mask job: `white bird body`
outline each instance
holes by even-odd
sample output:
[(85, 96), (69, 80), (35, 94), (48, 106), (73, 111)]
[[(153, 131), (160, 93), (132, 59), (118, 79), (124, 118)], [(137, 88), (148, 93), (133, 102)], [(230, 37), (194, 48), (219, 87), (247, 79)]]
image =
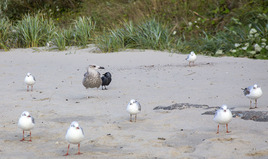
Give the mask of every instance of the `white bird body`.
[(224, 124), (228, 124), (232, 119), (232, 114), (230, 110), (226, 108), (228, 107), (225, 105), (224, 105), (219, 109), (218, 109), (215, 115), (213, 120), (218, 123), (224, 125)]
[(193, 52), (189, 52), (191, 53), (187, 56), (186, 60), (189, 62), (189, 67), (191, 62), (192, 63), (194, 64), (194, 62), (195, 62), (197, 58), (196, 54), (192, 51)]
[(247, 88), (246, 88), (249, 92), (250, 93), (246, 93), (245, 96), (250, 99), (257, 99), (261, 97), (263, 93), (262, 92), (261, 86), (260, 88), (256, 83), (255, 85), (251, 86), (250, 86)]
[(250, 86), (244, 89), (242, 89), (243, 91), (245, 96), (250, 99), (250, 109), (252, 109), (251, 105), (252, 103), (251, 99), (252, 100), (255, 100), (255, 108), (257, 108), (257, 99), (261, 97), (263, 93), (261, 87), (256, 84), (252, 85), (254, 86)]
[(133, 99), (131, 100), (130, 100), (129, 104), (127, 106), (127, 110), (130, 114), (130, 121), (132, 121), (132, 115), (135, 115), (135, 120), (136, 122), (137, 114), (141, 112), (141, 107), (140, 103)]
[(23, 137), (21, 141), (22, 141), (26, 140), (24, 138), (24, 131), (30, 131), (30, 140), (28, 141), (31, 141), (31, 129), (33, 129), (35, 125), (35, 123), (34, 119), (30, 114), (29, 112), (25, 111), (21, 114), (21, 118), (20, 116), (18, 123), (18, 127), (22, 129), (23, 131)]
[(31, 86), (31, 92), (33, 89), (33, 85), (34, 85), (36, 81), (34, 76), (30, 73), (27, 73), (26, 78), (25, 76), (24, 82), (26, 83), (27, 87), (27, 91), (29, 91), (29, 86)]
[[(82, 127), (79, 126), (78, 122), (74, 121), (73, 121), (70, 126), (66, 133), (65, 137), (68, 142), (72, 144), (78, 144), (78, 153), (76, 154), (81, 154), (80, 151), (80, 144), (82, 140), (83, 142), (84, 137), (84, 133)], [(69, 151), (70, 145), (69, 143), (67, 153), (64, 155), (67, 156)]]
[[(216, 112), (213, 120), (217, 123), (223, 125), (227, 124), (226, 125), (227, 131), (226, 131), (228, 134), (228, 123), (231, 122), (232, 118), (232, 114), (230, 110), (228, 109), (226, 105), (222, 105)], [(219, 126), (218, 124), (218, 129), (217, 133), (219, 133)]]
[(78, 123), (74, 121), (73, 123), (72, 121), (72, 123), (67, 131), (66, 135), (65, 137), (68, 142), (74, 144), (78, 144), (84, 139), (84, 135), (83, 130), (81, 127), (79, 127)]

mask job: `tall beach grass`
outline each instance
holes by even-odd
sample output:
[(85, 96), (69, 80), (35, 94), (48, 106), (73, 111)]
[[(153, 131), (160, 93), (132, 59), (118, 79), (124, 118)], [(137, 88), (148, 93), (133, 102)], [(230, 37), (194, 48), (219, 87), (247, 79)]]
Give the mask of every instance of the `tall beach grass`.
[(0, 49), (9, 50), (12, 44), (11, 45), (12, 41), (12, 23), (6, 18), (1, 18), (0, 21)]
[(27, 48), (32, 47), (36, 47), (45, 46), (47, 42), (52, 40), (55, 30), (55, 26), (53, 22), (53, 21), (46, 19), (40, 14), (32, 15), (28, 14), (24, 16), (22, 20), (18, 21), (16, 25), (15, 24), (16, 35), (18, 39), (18, 47), (25, 47)]

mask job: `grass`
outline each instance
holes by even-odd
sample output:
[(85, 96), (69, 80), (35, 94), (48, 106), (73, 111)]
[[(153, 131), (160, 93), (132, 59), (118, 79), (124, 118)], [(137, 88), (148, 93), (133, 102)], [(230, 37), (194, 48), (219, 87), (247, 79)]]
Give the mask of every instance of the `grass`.
[[(23, 4), (14, 0), (8, 1), (0, 2), (0, 7), (1, 17), (8, 17), (12, 21), (7, 21), (0, 26), (6, 28), (0, 30), (1, 34), (0, 48), (7, 50), (13, 47), (34, 47), (45, 46), (47, 42), (52, 41), (55, 46), (60, 50), (64, 50), (69, 46), (78, 46), (83, 48), (93, 43), (97, 45), (103, 52), (112, 52), (127, 49), (144, 49), (165, 50), (176, 52), (188, 53), (194, 51), (199, 54), (204, 54), (214, 56), (230, 56), (268, 59), (267, 47), (268, 33), (268, 15), (267, 2), (261, 0), (229, 1), (225, 0), (219, 1), (210, 0), (206, 1), (183, 1), (165, 0), (161, 1), (153, 0), (131, 0), (127, 1), (119, 0), (106, 0), (100, 1), (92, 0), (76, 1), (72, 0), (73, 5), (66, 6), (65, 1), (61, 0), (56, 2), (54, 6), (47, 5), (55, 3), (50, 0), (46, 4), (34, 2)], [(25, 11), (25, 6), (27, 6), (29, 13), (38, 13), (36, 14), (18, 14)], [(8, 9), (15, 5), (15, 10)], [(77, 6), (82, 6), (82, 9), (77, 9)], [(257, 31), (253, 33), (250, 33), (253, 29)], [(89, 17), (83, 16), (84, 15), (89, 15)]]
[(74, 28), (75, 42), (78, 46), (86, 47), (87, 44), (91, 43), (94, 39), (95, 21), (94, 23), (90, 17), (78, 17), (78, 18), (75, 22)]
[(22, 20), (18, 21), (15, 27), (16, 33), (17, 38), (18, 36), (18, 46), (21, 47), (27, 47), (25, 48), (34, 47), (45, 46), (47, 42), (49, 42), (52, 38), (55, 30), (55, 26), (53, 22), (49, 20), (42, 18), (44, 17), (40, 14), (37, 14), (33, 16), (26, 14)]
[(11, 47), (10, 42), (12, 34), (11, 27), (12, 25), (9, 20), (5, 18), (1, 18), (0, 21), (0, 49), (3, 49), (7, 51)]
[(112, 30), (111, 29), (108, 33), (106, 32), (102, 34), (104, 35), (99, 36), (96, 43), (99, 48), (104, 52), (110, 52), (117, 51), (120, 49), (134, 48), (143, 49), (166, 50), (171, 49), (172, 39), (170, 36), (170, 32), (169, 28), (154, 19), (152, 19), (136, 25), (135, 26), (132, 22), (126, 23), (125, 22), (124, 27)]
[(58, 48), (58, 50), (62, 51), (67, 49), (66, 48), (67, 44), (66, 46), (67, 41), (65, 37), (65, 29), (63, 32), (58, 33), (56, 32), (53, 40), (53, 44)]

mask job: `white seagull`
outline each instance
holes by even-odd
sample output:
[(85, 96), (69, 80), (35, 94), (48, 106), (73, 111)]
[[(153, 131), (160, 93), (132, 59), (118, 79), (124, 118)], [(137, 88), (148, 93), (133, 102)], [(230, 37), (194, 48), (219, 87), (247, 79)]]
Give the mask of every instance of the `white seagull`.
[(35, 124), (34, 118), (32, 117), (28, 111), (25, 111), (21, 114), (21, 118), (20, 116), (18, 123), (18, 127), (22, 129), (23, 131), (23, 138), (19, 141), (23, 141), (25, 140), (24, 135), (24, 131), (30, 131), (30, 140), (28, 141), (32, 141), (31, 138), (31, 128), (32, 130)]
[(226, 124), (226, 133), (228, 133), (231, 131), (228, 131), (228, 124), (232, 119), (232, 114), (230, 110), (228, 109), (226, 105), (222, 105), (216, 112), (213, 120), (217, 123), (218, 123), (217, 134), (219, 133), (219, 124), (223, 125)]
[(134, 99), (131, 99), (128, 105), (127, 106), (127, 110), (130, 114), (130, 122), (132, 122), (132, 115), (135, 115), (135, 121), (136, 123), (137, 115), (141, 110), (141, 106), (139, 102)]
[(69, 129), (68, 129), (65, 137), (68, 142), (69, 142), (68, 147), (67, 153), (63, 156), (65, 156), (69, 155), (68, 152), (69, 152), (70, 144), (70, 143), (74, 144), (78, 144), (78, 153), (75, 154), (78, 155), (83, 154), (80, 151), (80, 143), (84, 138), (84, 134), (83, 129), (79, 126), (78, 122), (74, 121), (73, 121), (70, 126)]
[(261, 97), (263, 93), (262, 92), (261, 87), (256, 84), (252, 85), (254, 86), (250, 86), (248, 87), (243, 89), (242, 87), (242, 89), (244, 93), (245, 96), (250, 99), (250, 109), (254, 109), (254, 107), (251, 107), (252, 103), (252, 100), (255, 100), (255, 108), (257, 108), (257, 99)]
[(24, 82), (26, 83), (27, 87), (27, 91), (29, 91), (29, 86), (31, 86), (31, 91), (33, 91), (33, 85), (34, 85), (36, 81), (34, 76), (30, 73), (27, 73), (26, 78), (25, 76)]
[(194, 63), (197, 57), (195, 53), (193, 52), (195, 51), (191, 51), (189, 55), (187, 56), (186, 60), (189, 61), (189, 65), (191, 68), (191, 64), (192, 62), (194, 66)]

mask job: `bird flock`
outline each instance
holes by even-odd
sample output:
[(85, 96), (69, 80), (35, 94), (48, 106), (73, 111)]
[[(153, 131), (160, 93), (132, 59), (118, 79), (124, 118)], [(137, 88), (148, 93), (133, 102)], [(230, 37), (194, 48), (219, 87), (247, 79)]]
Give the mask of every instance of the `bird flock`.
[[(89, 65), (82, 81), (83, 86), (87, 89), (90, 88), (98, 88), (102, 85), (102, 90), (107, 90), (107, 86), (112, 82), (112, 76), (110, 72), (107, 72), (102, 75), (96, 70), (103, 69), (105, 67), (94, 65)], [(64, 156), (69, 155), (70, 144), (78, 144), (78, 150), (77, 155), (83, 154), (80, 151), (80, 144), (83, 140), (85, 136), (82, 128), (77, 121), (73, 121), (67, 131), (65, 137), (66, 141), (69, 142), (67, 152)], [(18, 127), (22, 129), (23, 133), (23, 137), (20, 141), (31, 141), (31, 131), (35, 125), (35, 121), (28, 111), (24, 111), (21, 115), (18, 122)], [(217, 131), (217, 135), (219, 132), (219, 125), (226, 125), (226, 133), (231, 133), (228, 129), (228, 125), (232, 119), (232, 113), (227, 107), (224, 103), (216, 112), (213, 120), (218, 124)], [(246, 88), (242, 88), (244, 94), (250, 101), (250, 109), (254, 109), (257, 108), (257, 99), (262, 96), (262, 92), (261, 87), (255, 84)], [(132, 116), (134, 116), (134, 122), (138, 121), (137, 120), (137, 114), (141, 112), (141, 105), (136, 99), (131, 99), (127, 106), (126, 110), (130, 115), (130, 122), (133, 122)], [(36, 82), (35, 77), (31, 73), (27, 73), (26, 77), (25, 77), (24, 81), (27, 86), (27, 92), (30, 91), (30, 86), (33, 92), (33, 87)], [(194, 63), (198, 57), (196, 55), (192, 50), (185, 60), (189, 61), (189, 67), (194, 66)], [(25, 140), (25, 131), (29, 131), (29, 140)], [(252, 107), (252, 101), (256, 101), (254, 107)]]

